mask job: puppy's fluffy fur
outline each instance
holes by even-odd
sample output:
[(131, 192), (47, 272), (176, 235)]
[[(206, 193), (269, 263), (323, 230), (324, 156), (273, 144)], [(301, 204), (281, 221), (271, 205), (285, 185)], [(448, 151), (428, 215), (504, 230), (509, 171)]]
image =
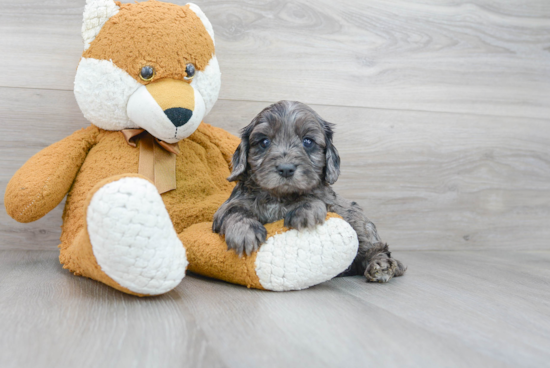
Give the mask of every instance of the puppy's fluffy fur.
[(343, 275), (365, 274), (368, 281), (387, 282), (393, 277), (402, 275), (406, 268), (398, 261), (392, 258), (387, 245), (381, 242), (374, 224), (368, 220), (357, 203), (348, 201), (335, 193), (331, 187), (338, 179), (340, 172), (340, 158), (333, 144), (333, 125), (325, 121), (308, 106), (298, 102), (281, 101), (268, 107), (258, 114), (249, 125), (242, 130), (241, 143), (233, 157), (233, 171), (228, 181), (238, 181), (229, 199), (219, 208), (214, 217), (213, 231), (223, 235), (229, 248), (240, 254), (254, 252), (266, 239), (266, 230), (263, 224), (273, 222), (284, 218), (285, 226), (300, 230), (313, 227), (324, 222), (327, 211), (339, 214), (351, 225), (358, 234), (359, 250), (354, 262)]

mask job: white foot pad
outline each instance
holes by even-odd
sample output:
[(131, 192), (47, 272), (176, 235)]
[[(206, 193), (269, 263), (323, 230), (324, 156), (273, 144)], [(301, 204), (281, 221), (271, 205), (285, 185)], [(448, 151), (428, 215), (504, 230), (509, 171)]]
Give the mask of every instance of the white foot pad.
[(95, 257), (102, 270), (111, 278), (122, 286), (136, 293), (150, 295), (163, 294), (175, 288), (183, 279), (188, 264), (185, 249), (178, 238), (164, 204), (155, 186), (146, 180), (134, 177), (127, 177), (105, 185), (95, 193), (87, 210), (87, 226)]
[(302, 290), (331, 279), (347, 269), (357, 255), (358, 243), (357, 234), (349, 224), (340, 218), (331, 218), (322, 225), (318, 225), (315, 229), (308, 231), (291, 230), (274, 236), (268, 239), (266, 243), (261, 246), (256, 259), (256, 273), (263, 287), (268, 290), (277, 291)]

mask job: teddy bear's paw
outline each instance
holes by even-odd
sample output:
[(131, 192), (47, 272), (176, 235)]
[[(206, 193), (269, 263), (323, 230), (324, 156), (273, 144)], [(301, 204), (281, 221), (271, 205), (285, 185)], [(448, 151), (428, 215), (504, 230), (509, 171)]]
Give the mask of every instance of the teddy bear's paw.
[(299, 231), (294, 229), (269, 237), (259, 250), (255, 261), (256, 273), (262, 286), (267, 290), (278, 291), (301, 290), (332, 279), (348, 268), (357, 254), (358, 244), (357, 234), (349, 224), (340, 218), (329, 218), (325, 223), (310, 230)]
[(137, 177), (127, 177), (106, 184), (95, 193), (87, 209), (87, 226), (94, 255), (103, 272), (120, 285), (138, 294), (155, 295), (166, 293), (176, 287), (183, 279), (188, 264), (185, 249), (178, 238), (164, 204), (155, 186), (148, 181)]

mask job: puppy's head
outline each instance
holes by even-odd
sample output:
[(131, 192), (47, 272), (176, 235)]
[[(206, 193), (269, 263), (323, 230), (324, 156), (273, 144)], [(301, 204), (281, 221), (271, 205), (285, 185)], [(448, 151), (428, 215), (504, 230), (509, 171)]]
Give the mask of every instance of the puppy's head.
[(242, 130), (241, 143), (233, 157), (233, 171), (228, 181), (243, 181), (251, 179), (263, 189), (277, 196), (306, 193), (322, 183), (333, 184), (338, 178), (340, 171), (340, 159), (337, 151), (332, 142), (333, 135), (332, 124), (325, 121), (314, 111), (304, 103), (288, 101), (281, 101), (268, 107), (258, 114), (249, 125)]

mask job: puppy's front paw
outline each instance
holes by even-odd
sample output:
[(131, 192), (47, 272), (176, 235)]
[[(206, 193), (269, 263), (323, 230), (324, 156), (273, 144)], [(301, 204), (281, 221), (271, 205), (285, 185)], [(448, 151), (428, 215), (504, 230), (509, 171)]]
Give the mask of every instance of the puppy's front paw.
[(319, 225), (324, 223), (327, 213), (326, 205), (324, 203), (316, 204), (306, 203), (293, 210), (286, 214), (284, 221), (284, 226), (292, 228), (299, 230), (306, 229), (311, 229)]
[(242, 221), (236, 222), (226, 230), (225, 238), (228, 249), (233, 249), (236, 253), (240, 255), (244, 252), (248, 255), (252, 254), (255, 251), (266, 241), (267, 231), (263, 225), (259, 221), (251, 219), (243, 219)]
[(394, 259), (389, 257), (385, 254), (379, 254), (370, 261), (364, 274), (368, 282), (378, 282), (383, 283), (388, 282), (391, 278), (403, 275), (406, 270), (402, 263)]

